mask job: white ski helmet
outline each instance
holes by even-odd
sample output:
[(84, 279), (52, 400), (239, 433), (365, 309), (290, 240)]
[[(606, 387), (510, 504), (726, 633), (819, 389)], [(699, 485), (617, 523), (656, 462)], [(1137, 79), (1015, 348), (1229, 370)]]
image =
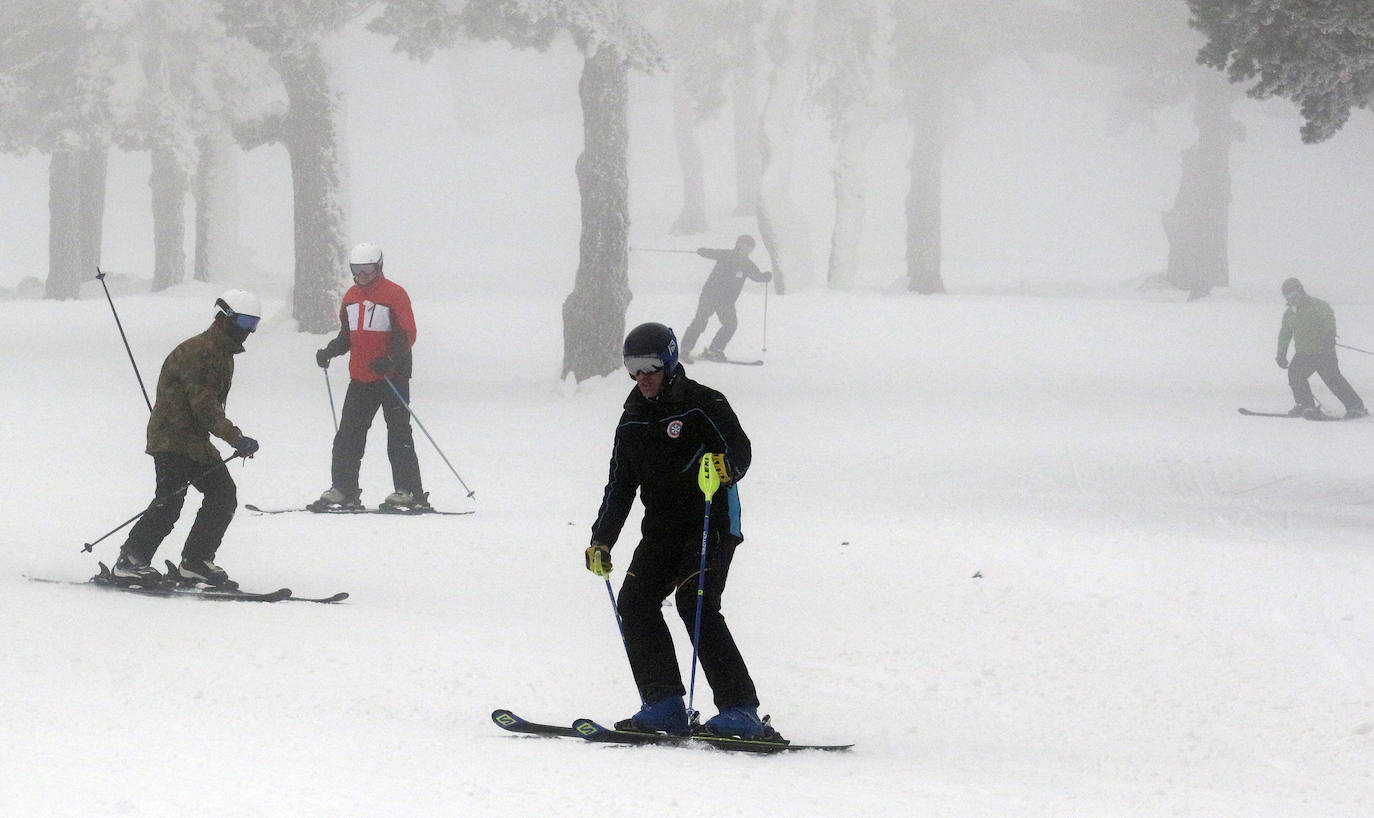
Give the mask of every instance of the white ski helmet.
[(349, 256), (349, 265), (355, 265), (374, 264), (381, 265), (383, 260), (383, 253), (379, 245), (369, 242), (364, 242), (356, 245), (351, 249)]
[(221, 294), (215, 303), (216, 309), (216, 315), (224, 315), (231, 319), (241, 315), (260, 320), (262, 313), (261, 302), (255, 294), (239, 289), (231, 289)]

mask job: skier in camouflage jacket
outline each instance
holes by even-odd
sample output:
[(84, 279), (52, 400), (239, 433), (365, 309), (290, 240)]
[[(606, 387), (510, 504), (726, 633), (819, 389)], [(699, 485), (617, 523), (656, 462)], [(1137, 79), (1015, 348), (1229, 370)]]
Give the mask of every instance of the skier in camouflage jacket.
[(118, 579), (149, 581), (155, 573), (150, 564), (158, 548), (179, 519), (188, 485), (203, 493), (203, 501), (183, 547), (180, 573), (213, 585), (224, 585), (228, 575), (212, 562), (237, 508), (236, 486), (218, 451), (209, 440), (211, 434), (232, 445), (236, 456), (251, 457), (259, 445), (226, 417), (225, 408), (234, 372), (233, 356), (244, 351), (243, 341), (256, 327), (261, 309), (256, 296), (234, 289), (219, 298), (213, 323), (207, 330), (182, 342), (165, 358), (157, 384), (156, 399), (147, 427), (147, 453), (153, 457), (156, 477), (155, 499), (131, 529), (113, 572)]

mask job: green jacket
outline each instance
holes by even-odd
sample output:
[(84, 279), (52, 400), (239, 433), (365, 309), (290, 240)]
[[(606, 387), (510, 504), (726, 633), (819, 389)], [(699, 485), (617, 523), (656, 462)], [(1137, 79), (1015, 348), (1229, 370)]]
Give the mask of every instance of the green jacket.
[(1286, 357), (1290, 339), (1293, 343), (1295, 354), (1324, 354), (1334, 352), (1337, 334), (1334, 312), (1327, 302), (1309, 295), (1305, 295), (1284, 312), (1278, 339), (1278, 354)]
[(178, 454), (197, 462), (213, 463), (223, 459), (209, 440), (210, 433), (234, 445), (243, 435), (239, 428), (225, 417), (225, 405), (232, 382), (234, 367), (233, 355), (243, 351), (244, 347), (213, 325), (206, 331), (179, 344), (164, 361), (157, 385), (155, 404), (147, 428), (147, 454)]

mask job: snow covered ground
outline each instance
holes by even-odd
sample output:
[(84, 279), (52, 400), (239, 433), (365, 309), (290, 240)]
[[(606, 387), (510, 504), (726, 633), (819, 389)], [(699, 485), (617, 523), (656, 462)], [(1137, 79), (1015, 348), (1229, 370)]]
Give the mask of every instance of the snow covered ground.
[[(151, 460), (141, 453), (146, 412), (105, 301), (7, 302), (0, 340), (4, 542), (0, 555), (0, 616), (9, 635), (0, 674), (0, 815), (226, 815), (232, 816), (625, 815), (1354, 816), (1374, 805), (1374, 462), (1374, 420), (1327, 424), (1239, 416), (1235, 408), (1285, 409), (1292, 403), (1271, 351), (1282, 306), (1274, 292), (1227, 293), (1187, 306), (1133, 293), (1059, 299), (990, 294), (937, 297), (815, 291), (770, 300), (764, 368), (694, 364), (691, 375), (727, 393), (755, 444), (755, 465), (741, 488), (746, 538), (734, 565), (725, 609), (776, 726), (794, 740), (856, 742), (852, 753), (753, 758), (694, 749), (591, 747), (574, 740), (514, 738), (487, 720), (499, 705), (536, 720), (619, 719), (638, 704), (603, 585), (581, 565), (626, 377), (559, 383), (561, 283), (535, 302), (412, 286), (420, 328), (413, 407), (477, 496), (472, 502), (419, 433), (422, 467), (436, 507), (477, 511), (451, 518), (259, 516), (240, 510), (218, 560), (247, 587), (353, 593), (343, 606), (214, 604), (31, 583), (23, 575), (81, 579), (116, 554), (122, 531), (83, 555), (80, 547), (143, 508), (152, 490)], [(331, 426), (325, 386), (311, 355), (322, 339), (295, 333), (279, 294), (239, 363), (228, 414), (263, 445), (256, 459), (233, 467), (242, 503), (303, 504), (326, 487)], [(166, 295), (118, 297), (119, 311), (149, 390), (170, 347), (207, 325), (215, 289), (191, 284)], [(681, 329), (694, 306), (694, 290), (637, 286), (629, 323), (661, 319)], [(740, 302), (743, 326), (730, 351), (751, 358), (761, 347), (762, 294), (753, 287)], [(1347, 343), (1374, 349), (1374, 304), (1335, 304)], [(363, 467), (364, 498), (375, 503), (390, 488), (380, 421)], [(1374, 357), (1343, 353), (1349, 379), (1374, 403)], [(175, 558), (199, 498), (196, 494), (158, 557)], [(697, 704), (714, 713), (700, 679)], [(685, 674), (686, 640), (674, 624)], [(336, 400), (346, 383), (333, 367)]]

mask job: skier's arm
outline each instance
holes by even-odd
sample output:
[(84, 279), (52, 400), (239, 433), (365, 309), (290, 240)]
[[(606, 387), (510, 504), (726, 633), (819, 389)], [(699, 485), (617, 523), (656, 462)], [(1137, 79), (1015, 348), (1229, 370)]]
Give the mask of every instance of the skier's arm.
[(696, 251), (698, 255), (717, 261), (725, 259), (735, 254), (733, 250), (725, 249), (715, 249), (702, 247)]
[(340, 332), (326, 344), (322, 351), (327, 358), (337, 357), (350, 350), (350, 341), (348, 319), (346, 308), (340, 308)]
[(219, 396), (227, 392), (232, 376), (232, 362), (206, 359), (192, 362), (182, 370), (189, 407), (198, 427), (234, 446), (243, 438), (243, 432), (226, 417), (224, 405)]
[(1294, 311), (1290, 308), (1284, 313), (1278, 338), (1277, 358), (1282, 359), (1286, 359), (1289, 345), (1293, 336), (1293, 321)]
[(762, 272), (754, 262), (747, 258), (742, 258), (742, 267), (747, 278), (755, 281), (764, 282), (769, 282), (772, 278), (772, 272)]
[(1319, 305), (1314, 319), (1317, 329), (1317, 335), (1323, 347), (1329, 350), (1334, 350), (1337, 336), (1334, 311), (1328, 304), (1324, 303)]
[(712, 448), (712, 452), (724, 455), (727, 472), (732, 483), (737, 483), (745, 475), (751, 463), (752, 452), (750, 440), (744, 432), (736, 415), (724, 396), (718, 395), (702, 406), (719, 437), (718, 448)]
[(624, 421), (622, 417), (622, 425), (618, 427), (609, 467), (608, 479), (596, 520), (593, 524), (591, 540), (594, 544), (614, 545), (628, 516), (637, 492), (639, 480), (629, 461), (627, 446), (621, 432), (624, 428)]

